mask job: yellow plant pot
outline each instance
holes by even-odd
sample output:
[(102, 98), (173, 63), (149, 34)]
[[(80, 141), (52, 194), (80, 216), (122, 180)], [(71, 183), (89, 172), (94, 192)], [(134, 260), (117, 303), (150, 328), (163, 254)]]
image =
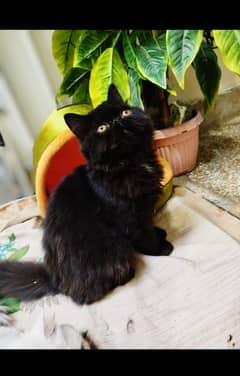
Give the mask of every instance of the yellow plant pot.
[[(85, 107), (71, 105), (59, 110), (53, 112), (43, 125), (35, 142), (33, 150), (33, 157), (35, 184), (36, 197), (41, 216), (44, 218), (49, 195), (59, 183), (63, 177), (67, 175), (73, 171), (75, 167), (86, 163), (84, 156), (80, 151), (79, 142), (75, 135), (67, 127), (64, 120), (64, 114), (70, 112), (85, 114), (89, 112), (89, 108)], [(159, 163), (162, 165), (164, 174), (162, 182), (163, 190), (162, 194), (158, 202), (157, 207), (162, 206), (170, 196), (172, 192), (172, 183), (173, 173), (170, 164), (158, 154)]]
[(160, 208), (165, 204), (172, 194), (173, 188), (173, 171), (171, 166), (169, 162), (165, 159), (160, 156), (160, 154), (157, 154), (158, 159), (163, 169), (163, 178), (161, 182), (162, 187), (162, 191), (156, 205), (156, 209)]

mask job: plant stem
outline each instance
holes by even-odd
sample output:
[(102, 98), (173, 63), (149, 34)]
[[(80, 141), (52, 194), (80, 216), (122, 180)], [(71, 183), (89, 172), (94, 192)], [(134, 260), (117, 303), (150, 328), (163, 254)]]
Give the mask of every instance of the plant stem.
[(159, 129), (168, 128), (170, 125), (170, 117), (168, 103), (168, 95), (169, 95), (167, 91), (152, 83), (148, 81), (142, 81), (143, 97), (143, 101), (146, 112), (151, 116), (153, 123), (155, 129)]
[(168, 128), (170, 125), (170, 117), (168, 103), (168, 93), (163, 89), (159, 89), (160, 107), (161, 118), (162, 120), (162, 124), (164, 128)]

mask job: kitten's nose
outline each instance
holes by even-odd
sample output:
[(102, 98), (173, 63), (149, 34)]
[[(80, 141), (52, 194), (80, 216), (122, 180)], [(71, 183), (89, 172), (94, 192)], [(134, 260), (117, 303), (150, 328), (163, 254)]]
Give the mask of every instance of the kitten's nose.
[(120, 118), (121, 120), (120, 116), (119, 118), (116, 118), (111, 121), (111, 123), (113, 126), (120, 125), (121, 125)]

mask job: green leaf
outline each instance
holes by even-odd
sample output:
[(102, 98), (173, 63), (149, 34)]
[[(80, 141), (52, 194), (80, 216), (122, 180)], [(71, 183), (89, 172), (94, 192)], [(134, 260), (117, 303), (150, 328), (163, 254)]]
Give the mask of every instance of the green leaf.
[(202, 92), (205, 98), (206, 104), (206, 109), (210, 108), (211, 109), (213, 108), (218, 93), (221, 75), (221, 70), (219, 66), (217, 61), (217, 57), (215, 53), (208, 43), (202, 42), (200, 49), (193, 63), (193, 67), (195, 70), (197, 79), (199, 83)]
[(201, 44), (203, 36), (203, 30), (167, 30), (166, 36), (167, 48), (170, 66), (175, 76), (180, 87), (184, 90), (184, 79), (186, 71), (193, 61), (197, 54)]
[(177, 96), (177, 92), (173, 89), (167, 85), (166, 91), (170, 94), (174, 96)]
[(71, 68), (64, 78), (64, 79), (59, 89), (56, 97), (59, 101), (64, 95), (72, 96), (78, 87), (83, 77), (86, 75), (87, 71), (84, 70), (80, 68)]
[(109, 31), (109, 35), (103, 43), (94, 50), (89, 57), (86, 58), (81, 61), (78, 66), (83, 69), (88, 70), (86, 71), (91, 71), (98, 58), (105, 49), (109, 47), (114, 47), (118, 40), (120, 35), (121, 35), (122, 31), (118, 31), (110, 32), (110, 29)]
[(133, 35), (135, 34), (135, 38), (136, 36), (139, 43), (140, 44), (144, 44), (153, 38), (153, 35), (152, 30), (148, 30), (144, 29), (146, 30), (140, 29), (142, 30), (134, 30)]
[(123, 46), (124, 56), (128, 65), (128, 67), (133, 69), (136, 71), (138, 70), (137, 65), (136, 57), (134, 47), (131, 40), (131, 36), (129, 36), (127, 31), (125, 31), (123, 35)]
[(99, 57), (96, 62), (92, 70), (90, 75), (89, 90), (91, 100), (94, 108), (96, 107), (108, 98), (107, 97), (108, 89), (111, 83), (114, 83), (118, 89), (120, 94), (124, 100), (128, 100), (130, 96), (130, 90), (129, 86), (127, 73), (124, 68), (123, 64), (120, 57), (118, 53), (115, 49), (111, 48), (107, 48)]
[(166, 81), (167, 63), (167, 57), (165, 41), (164, 35), (157, 40), (153, 38), (147, 40), (140, 46), (135, 48), (135, 52), (137, 61), (137, 65), (138, 69), (141, 73), (145, 79), (147, 79), (157, 85), (166, 90), (167, 85)]
[(13, 252), (17, 251), (17, 248), (12, 248), (7, 251), (9, 252)]
[(128, 73), (128, 77), (130, 89), (130, 104), (133, 106), (139, 107), (143, 109), (144, 109), (144, 106), (141, 97), (141, 93), (140, 78), (137, 72), (134, 70), (130, 68), (129, 67)]
[(9, 298), (7, 298), (3, 297), (5, 298), (0, 298), (0, 305), (3, 305), (8, 306), (8, 313), (10, 314), (16, 312), (20, 310), (20, 300), (18, 299), (7, 297)]
[(76, 67), (81, 67), (81, 63), (86, 59), (89, 59), (93, 54), (113, 32), (114, 31), (106, 30), (86, 30), (86, 31), (81, 39), (80, 37), (77, 43), (75, 51), (74, 58), (73, 66)]
[(220, 51), (221, 56), (224, 63), (227, 68), (237, 74), (240, 75), (240, 30), (213, 30), (213, 36), (216, 44)]
[(16, 236), (13, 232), (8, 238), (10, 243), (11, 242), (12, 242), (16, 240)]
[(83, 104), (90, 104), (91, 106), (91, 100), (89, 94), (89, 74), (83, 78), (80, 83), (72, 98), (72, 104), (82, 103)]
[[(60, 109), (57, 110), (57, 111), (62, 118), (64, 114), (69, 112), (78, 114), (83, 115), (87, 115), (92, 109), (92, 105), (86, 104), (87, 103), (83, 104), (73, 104), (65, 106)], [(66, 126), (64, 129), (66, 130)], [(58, 133), (59, 135), (59, 130)]]
[(29, 245), (26, 245), (21, 248), (16, 250), (16, 252), (14, 252), (10, 257), (9, 256), (7, 260), (10, 261), (17, 261), (23, 257), (28, 251), (29, 249)]
[(65, 75), (73, 66), (74, 53), (77, 42), (79, 38), (83, 36), (86, 30), (55, 30), (52, 35), (52, 50), (53, 56), (58, 67), (62, 75)]
[(87, 71), (91, 71), (92, 68), (95, 62), (100, 54), (98, 50), (96, 51), (94, 51), (93, 55), (91, 57), (84, 60), (79, 64), (79, 68), (80, 68)]
[(158, 38), (160, 35), (164, 33), (164, 31), (162, 30), (152, 30), (152, 33), (154, 38)]
[[(122, 30), (119, 30), (115, 32), (111, 38), (111, 47), (114, 48), (115, 48), (116, 45), (118, 41), (120, 36), (123, 32)], [(108, 47), (107, 45), (106, 48)]]

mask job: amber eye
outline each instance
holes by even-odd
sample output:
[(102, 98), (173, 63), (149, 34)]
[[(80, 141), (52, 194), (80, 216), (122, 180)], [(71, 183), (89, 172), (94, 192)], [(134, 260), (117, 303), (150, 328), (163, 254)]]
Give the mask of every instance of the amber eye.
[(101, 125), (97, 128), (97, 132), (99, 133), (102, 133), (106, 131), (108, 127), (107, 124), (103, 124)]
[(132, 114), (132, 110), (130, 109), (126, 109), (122, 111), (121, 116), (123, 117), (127, 117), (131, 115)]

